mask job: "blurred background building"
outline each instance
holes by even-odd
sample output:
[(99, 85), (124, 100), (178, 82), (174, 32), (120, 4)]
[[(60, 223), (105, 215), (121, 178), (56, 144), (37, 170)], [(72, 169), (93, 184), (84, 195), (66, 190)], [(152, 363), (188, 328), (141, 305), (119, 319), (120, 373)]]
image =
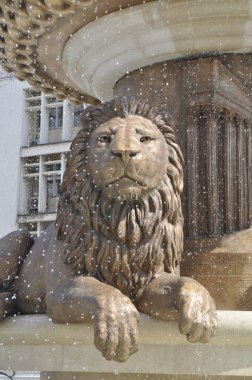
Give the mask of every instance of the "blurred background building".
[(55, 219), (60, 186), (66, 163), (66, 158), (72, 141), (80, 127), (80, 115), (84, 106), (74, 106), (67, 101), (60, 101), (53, 96), (42, 93), (38, 90), (30, 87), (26, 82), (17, 81), (13, 75), (0, 71), (0, 98), (1, 110), (0, 127), (1, 131), (0, 148), (0, 187), (6, 191), (1, 191), (0, 204), (0, 237), (16, 229), (20, 228), (28, 230), (32, 235), (37, 236)]

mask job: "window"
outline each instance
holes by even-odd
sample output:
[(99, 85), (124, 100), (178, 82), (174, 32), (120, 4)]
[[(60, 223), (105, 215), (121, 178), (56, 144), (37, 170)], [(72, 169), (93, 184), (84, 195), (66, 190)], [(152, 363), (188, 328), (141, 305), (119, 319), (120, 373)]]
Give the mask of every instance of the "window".
[(24, 160), (23, 164), (24, 172), (24, 176), (27, 177), (31, 177), (35, 175), (39, 172), (39, 157), (37, 156), (32, 156), (34, 157), (30, 157)]
[(60, 155), (56, 154), (52, 155), (48, 155), (44, 157), (44, 168), (43, 175), (46, 176), (47, 190), (47, 204), (51, 212), (54, 207), (50, 202), (50, 198), (55, 198), (59, 197), (60, 192), (61, 178), (61, 159)]
[(55, 108), (51, 108), (49, 111), (49, 130), (60, 129), (62, 128), (63, 124), (63, 107), (59, 107)]
[(48, 179), (47, 182), (47, 197), (50, 198), (59, 197), (60, 193), (60, 190), (61, 182), (59, 177), (55, 177), (51, 179)]
[(54, 164), (50, 164), (46, 165), (46, 171), (52, 171), (57, 170), (57, 171), (61, 170), (61, 163), (56, 163)]
[(29, 145), (35, 145), (39, 142), (41, 123), (41, 95), (40, 91), (35, 90), (31, 89), (26, 89), (25, 92), (25, 100), (26, 104), (25, 111), (26, 111), (28, 126), (27, 124), (28, 130), (28, 135)]
[[(72, 106), (72, 105), (62, 101), (51, 95), (45, 94), (36, 89), (30, 88), (24, 90), (24, 98), (25, 106), (23, 118), (24, 122), (22, 145), (26, 147), (28, 145), (33, 146), (32, 150), (25, 148), (23, 152), (24, 154), (22, 159), (22, 174), (20, 192), (18, 222), (20, 226), (27, 228), (34, 236), (39, 235), (42, 230), (55, 219), (63, 174), (66, 164), (68, 152), (64, 151), (59, 153), (59, 147), (55, 145), (56, 152), (49, 143), (58, 143), (62, 142), (64, 134), (64, 142), (65, 144), (67, 134), (69, 140), (77, 131), (81, 124), (81, 115), (85, 105)], [(46, 144), (43, 148), (43, 153), (40, 154), (41, 147), (36, 148), (36, 144)], [(63, 126), (63, 114), (66, 122)], [(37, 152), (37, 155), (29, 156), (35, 152)]]
[(39, 141), (40, 133), (40, 129), (41, 123), (40, 125), (41, 115), (41, 111), (40, 109), (34, 110), (27, 110), (29, 122), (31, 126), (34, 133), (33, 134), (33, 139), (31, 139), (30, 144), (31, 145), (36, 145)]
[[(24, 132), (22, 135), (22, 146), (33, 146), (39, 144), (47, 144), (70, 140), (77, 132), (77, 128), (71, 131), (70, 128), (75, 127), (81, 127), (81, 115), (85, 107), (83, 104), (73, 107), (71, 104), (58, 99), (54, 96), (42, 93), (36, 89), (30, 88), (24, 90), (25, 100)], [(64, 124), (63, 121), (63, 115), (64, 117)]]
[(29, 213), (34, 213), (38, 212), (38, 207), (39, 185), (39, 158), (37, 157), (31, 157), (24, 160), (23, 165), (23, 178), (25, 186), (26, 192), (27, 201), (27, 205), (25, 208), (26, 210), (27, 208)]
[(33, 179), (32, 177), (30, 191), (31, 197), (38, 197), (39, 193), (39, 184), (38, 177), (34, 177)]
[(74, 127), (80, 127), (81, 123), (81, 115), (84, 109), (84, 106), (82, 105), (78, 106), (77, 105), (74, 109)]
[(53, 104), (58, 102), (56, 98), (57, 97), (47, 96), (47, 103), (49, 104)]
[(63, 125), (63, 102), (58, 100), (57, 98), (50, 96), (46, 96), (46, 107), (48, 110), (48, 128), (49, 130), (62, 129)]

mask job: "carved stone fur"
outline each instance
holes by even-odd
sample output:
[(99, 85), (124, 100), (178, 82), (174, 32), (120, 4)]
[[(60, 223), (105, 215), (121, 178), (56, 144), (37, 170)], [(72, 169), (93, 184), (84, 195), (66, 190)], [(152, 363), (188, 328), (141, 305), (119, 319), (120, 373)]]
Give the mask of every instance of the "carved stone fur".
[[(64, 241), (65, 259), (73, 268), (75, 272), (93, 276), (106, 283), (116, 287), (132, 299), (138, 298), (144, 286), (159, 273), (166, 272), (175, 273), (181, 258), (181, 254), (183, 247), (183, 221), (180, 196), (183, 186), (182, 154), (175, 141), (174, 130), (174, 123), (168, 113), (161, 112), (145, 103), (129, 98), (106, 102), (99, 107), (90, 107), (85, 110), (82, 119), (82, 128), (72, 144), (62, 186), (56, 224), (58, 238)], [(94, 184), (88, 163), (89, 136), (96, 127), (116, 117), (127, 118), (129, 115), (138, 115), (151, 120), (162, 133), (167, 144), (168, 161), (166, 172), (157, 188), (149, 190), (147, 194), (142, 197), (132, 194), (130, 199), (116, 199), (112, 196), (105, 193)]]

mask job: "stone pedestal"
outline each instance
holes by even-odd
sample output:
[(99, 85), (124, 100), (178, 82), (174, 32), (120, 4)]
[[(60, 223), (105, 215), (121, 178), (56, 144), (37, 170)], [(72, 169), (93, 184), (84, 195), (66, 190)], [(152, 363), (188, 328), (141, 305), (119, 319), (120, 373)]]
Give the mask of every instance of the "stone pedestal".
[[(120, 374), (115, 371), (115, 373), (92, 373), (70, 372), (64, 372), (66, 373), (58, 372), (42, 372), (40, 376), (40, 380), (206, 380), (206, 375), (182, 375), (160, 374), (153, 374), (155, 373), (147, 374), (136, 374), (128, 373)], [(242, 378), (238, 376), (234, 378), (235, 377), (213, 376), (207, 376), (207, 380), (223, 380), (227, 379), (242, 380)]]
[(140, 323), (140, 350), (136, 353), (125, 363), (107, 362), (93, 345), (93, 326), (88, 324), (61, 325), (52, 323), (45, 315), (37, 316), (20, 316), (6, 319), (0, 323), (0, 335), (1, 339), (0, 352), (0, 369), (5, 370), (28, 371), (41, 371), (41, 380), (117, 380), (137, 379), (146, 380), (181, 379), (185, 380), (210, 379), (228, 379), (251, 378), (252, 374), (252, 313), (248, 312), (218, 311), (219, 325), (218, 335), (207, 344), (192, 344), (187, 342), (186, 337), (179, 333), (177, 321), (164, 322), (141, 314)]
[(218, 310), (252, 310), (252, 228), (228, 235), (222, 238), (214, 239), (207, 239), (185, 240), (185, 250), (181, 267), (181, 274), (185, 276), (193, 277), (208, 289), (216, 304)]
[(247, 377), (236, 375), (238, 376), (230, 375), (215, 375), (211, 376), (201, 375), (190, 375), (154, 374), (155, 373), (147, 374), (136, 374), (134, 375), (131, 373), (120, 374), (116, 373), (105, 373), (101, 374), (93, 373), (88, 373), (88, 374), (77, 372), (68, 372), (64, 373), (60, 372), (43, 372), (40, 376), (40, 380), (243, 380)]

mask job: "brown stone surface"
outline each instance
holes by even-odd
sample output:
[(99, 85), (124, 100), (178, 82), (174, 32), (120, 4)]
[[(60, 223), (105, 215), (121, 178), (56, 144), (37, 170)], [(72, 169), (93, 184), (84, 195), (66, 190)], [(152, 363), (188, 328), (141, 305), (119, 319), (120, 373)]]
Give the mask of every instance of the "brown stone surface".
[[(217, 309), (228, 310), (252, 310), (252, 301), (250, 301), (252, 291), (250, 290), (252, 283), (252, 228), (224, 236), (219, 242), (219, 246), (206, 249), (206, 243), (204, 246), (204, 240), (200, 242), (199, 240), (191, 241), (185, 245), (186, 250), (181, 267), (181, 274), (186, 276), (193, 277), (208, 289), (216, 304)], [(243, 300), (246, 294), (246, 302)]]
[(19, 266), (23, 263), (24, 259), (33, 243), (33, 239), (27, 232), (23, 231), (15, 231), (10, 233), (0, 240), (0, 290), (7, 290), (17, 274)]
[(10, 233), (0, 240), (0, 320), (9, 315), (12, 315), (17, 312), (17, 308), (16, 297), (12, 295), (14, 295), (12, 287), (18, 273), (19, 268), (23, 264), (25, 257), (33, 243), (33, 239), (27, 232), (23, 231), (15, 231)]

